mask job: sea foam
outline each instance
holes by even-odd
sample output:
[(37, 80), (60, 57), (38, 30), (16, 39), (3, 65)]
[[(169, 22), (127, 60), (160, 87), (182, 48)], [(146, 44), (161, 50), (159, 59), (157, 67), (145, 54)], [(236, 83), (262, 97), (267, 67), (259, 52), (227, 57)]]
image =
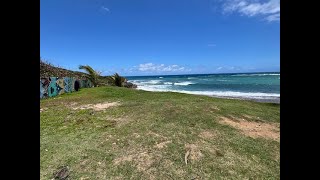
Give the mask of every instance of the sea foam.
[(179, 90), (169, 89), (168, 86), (164, 85), (158, 85), (156, 86), (151, 87), (149, 86), (138, 86), (137, 90), (138, 89), (149, 91), (166, 92), (175, 92), (188, 94), (201, 95), (211, 96), (224, 97), (228, 97), (245, 98), (264, 99), (275, 99), (280, 98), (280, 94), (272, 93), (261, 93), (247, 92), (227, 91), (193, 91)]
[(237, 74), (235, 75), (230, 75), (233, 76), (280, 76), (280, 74)]
[(188, 81), (184, 81), (186, 82), (178, 82), (174, 83), (174, 85), (178, 85), (185, 86), (193, 84), (195, 84), (195, 83)]

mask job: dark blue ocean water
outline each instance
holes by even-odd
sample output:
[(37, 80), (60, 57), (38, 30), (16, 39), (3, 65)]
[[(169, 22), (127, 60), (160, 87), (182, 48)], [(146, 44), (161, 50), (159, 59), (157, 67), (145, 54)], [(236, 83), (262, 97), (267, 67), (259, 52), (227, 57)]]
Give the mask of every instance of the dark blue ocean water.
[(152, 76), (137, 76), (125, 77), (129, 80), (127, 81), (137, 84), (139, 89), (150, 91), (168, 91), (185, 93), (194, 94), (199, 94), (204, 95), (226, 97), (244, 98), (263, 99), (276, 99), (280, 97), (280, 72), (269, 72), (267, 73), (250, 73), (228, 74), (212, 74), (190, 75), (174, 75)]

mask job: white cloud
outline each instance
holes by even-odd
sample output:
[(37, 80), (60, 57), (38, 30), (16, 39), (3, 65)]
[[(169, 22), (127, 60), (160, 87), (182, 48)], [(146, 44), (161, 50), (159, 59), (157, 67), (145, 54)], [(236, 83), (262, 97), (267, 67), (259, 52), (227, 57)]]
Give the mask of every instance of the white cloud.
[(280, 21), (280, 0), (269, 0), (262, 2), (262, 0), (225, 0), (223, 4), (223, 11), (226, 13), (231, 13), (236, 12), (250, 17), (259, 15), (261, 16), (265, 16), (267, 21), (271, 22), (272, 21)]
[(110, 12), (110, 9), (106, 7), (102, 6), (101, 8), (106, 11), (109, 12)]
[(190, 70), (185, 68), (185, 67), (177, 65), (174, 64), (174, 65), (155, 64), (151, 63), (146, 63), (144, 64), (140, 64), (137, 69), (138, 71), (147, 72), (179, 72), (188, 71)]
[(280, 21), (280, 13), (276, 13), (278, 14), (273, 14), (265, 18), (266, 20), (270, 22), (273, 21)]
[(215, 69), (216, 71), (214, 72), (232, 72), (237, 71), (249, 69), (248, 70), (250, 69), (242, 67), (236, 66), (218, 66), (220, 67), (216, 67)]
[(141, 71), (147, 71), (151, 70), (151, 71), (155, 70), (156, 67), (155, 67), (153, 63), (148, 63), (144, 64), (141, 64), (138, 66), (138, 70)]

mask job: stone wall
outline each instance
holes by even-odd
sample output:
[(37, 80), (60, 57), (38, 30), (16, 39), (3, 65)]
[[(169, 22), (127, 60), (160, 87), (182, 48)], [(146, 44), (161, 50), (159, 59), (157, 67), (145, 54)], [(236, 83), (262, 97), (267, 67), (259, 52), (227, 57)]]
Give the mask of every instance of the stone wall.
[(77, 87), (82, 88), (88, 88), (93, 87), (93, 85), (91, 81), (87, 79), (80, 79), (72, 77), (65, 77), (61, 78), (57, 77), (51, 77), (47, 78), (40, 78), (40, 99), (45, 98), (52, 97), (65, 93), (70, 93), (78, 90)]

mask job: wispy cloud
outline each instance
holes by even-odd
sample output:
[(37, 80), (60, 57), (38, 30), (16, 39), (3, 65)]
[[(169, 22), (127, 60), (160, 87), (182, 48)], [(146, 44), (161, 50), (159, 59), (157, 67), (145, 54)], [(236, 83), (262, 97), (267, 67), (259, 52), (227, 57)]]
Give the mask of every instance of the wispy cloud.
[(254, 16), (264, 16), (264, 19), (270, 22), (273, 21), (280, 21), (280, 0), (225, 0), (222, 5), (224, 14), (225, 13), (232, 13), (234, 12), (251, 17)]
[(110, 12), (110, 9), (106, 7), (102, 6), (101, 9), (105, 11)]
[(254, 66), (250, 65), (249, 66), (243, 65), (245, 66), (231, 65), (199, 65), (183, 66), (175, 64), (167, 65), (163, 64), (146, 63), (128, 67), (124, 68), (110, 67), (106, 68), (108, 71), (100, 70), (103, 72), (102, 75), (111, 75), (117, 72), (122, 75), (160, 75), (189, 74), (222, 73), (226, 73), (255, 72), (280, 71), (279, 65), (264, 67), (262, 68), (258, 66)]
[(267, 17), (265, 19), (270, 22), (273, 21), (280, 21), (280, 13), (276, 14), (274, 14)]
[(217, 71), (212, 71), (214, 72), (223, 72), (221, 71), (226, 72), (230, 72), (243, 70), (247, 70), (248, 68), (241, 67), (237, 66), (220, 66), (215, 69)]
[(175, 64), (173, 65), (155, 64), (151, 63), (146, 63), (144, 64), (139, 64), (139, 66), (132, 68), (135, 69), (135, 68), (139, 71), (145, 72), (149, 72), (154, 73), (154, 72), (158, 73), (167, 72), (180, 72), (189, 71), (191, 70), (187, 68), (182, 66), (176, 65)]

